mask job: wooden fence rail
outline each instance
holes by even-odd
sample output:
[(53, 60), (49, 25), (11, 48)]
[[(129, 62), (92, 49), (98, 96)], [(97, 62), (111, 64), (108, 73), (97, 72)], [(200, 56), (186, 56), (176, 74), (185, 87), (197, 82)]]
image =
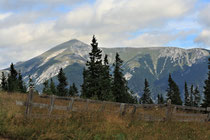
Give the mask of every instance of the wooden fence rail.
[[(31, 114), (32, 107), (45, 108), (49, 109), (48, 110), (48, 117), (52, 117), (52, 111), (55, 110), (61, 110), (75, 112), (90, 112), (91, 108), (89, 105), (92, 103), (96, 104), (100, 104), (100, 108), (96, 111), (100, 112), (104, 112), (105, 110), (105, 106), (108, 105), (119, 107), (119, 109), (114, 111), (114, 112), (119, 114), (119, 115), (123, 116), (128, 113), (126, 109), (131, 108), (129, 115), (134, 116), (136, 115), (137, 109), (141, 108), (146, 109), (151, 109), (166, 108), (165, 115), (164, 117), (148, 114), (144, 114), (140, 113), (138, 117), (139, 120), (154, 121), (169, 121), (173, 120), (178, 121), (210, 121), (210, 108), (190, 107), (183, 106), (177, 105), (171, 105), (170, 101), (166, 104), (137, 104), (119, 103), (115, 102), (103, 101), (94, 100), (78, 98), (68, 97), (61, 97), (53, 95), (49, 96), (38, 96), (41, 98), (49, 98), (50, 100), (50, 104), (39, 103), (33, 102), (33, 89), (31, 88), (27, 98), (27, 102), (21, 101), (16, 101), (16, 105), (25, 106), (26, 106), (25, 115), (27, 117), (36, 116), (42, 116), (44, 115), (36, 114)], [(67, 106), (55, 105), (55, 100), (65, 100), (69, 101), (68, 105)], [(84, 102), (83, 106), (84, 108), (83, 109), (73, 106), (77, 102)]]

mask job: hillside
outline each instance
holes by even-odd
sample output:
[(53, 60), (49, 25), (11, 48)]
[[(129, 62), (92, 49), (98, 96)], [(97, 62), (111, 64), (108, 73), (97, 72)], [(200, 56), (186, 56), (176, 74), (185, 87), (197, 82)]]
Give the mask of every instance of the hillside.
[[(187, 81), (189, 85), (191, 84), (198, 85), (202, 90), (204, 78), (206, 80), (207, 66), (207, 60), (210, 51), (203, 49), (199, 48), (191, 49), (184, 49), (172, 47), (139, 48), (129, 48), (102, 48), (104, 54), (108, 54), (110, 63), (111, 66), (115, 57), (116, 52), (119, 52), (120, 56), (124, 62), (124, 69), (125, 76), (128, 81), (128, 85), (133, 91), (139, 95), (143, 94), (142, 93), (143, 85), (144, 78), (147, 78), (150, 84), (151, 88), (153, 92), (153, 97), (155, 100), (157, 93), (165, 93), (167, 86), (168, 73), (171, 73), (173, 78), (178, 84), (183, 92), (184, 82)], [(72, 84), (74, 81), (79, 89), (82, 82), (82, 72), (88, 57), (91, 47), (88, 45), (78, 40), (74, 39), (66, 42), (57, 46), (38, 56), (30, 60), (16, 64), (16, 69), (21, 70), (26, 83), (28, 79), (28, 75), (31, 75), (38, 89), (40, 90), (44, 81), (50, 78), (54, 78), (55, 82), (57, 80), (55, 76), (57, 75), (60, 68), (62, 67), (68, 78), (68, 82)]]

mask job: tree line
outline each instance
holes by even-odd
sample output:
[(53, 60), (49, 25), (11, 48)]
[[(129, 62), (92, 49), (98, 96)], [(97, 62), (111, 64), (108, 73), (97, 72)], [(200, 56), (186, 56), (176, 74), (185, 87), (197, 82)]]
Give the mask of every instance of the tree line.
[[(151, 96), (151, 92), (149, 86), (149, 82), (145, 78), (143, 93), (140, 99), (138, 101), (136, 96), (133, 96), (133, 92), (128, 88), (126, 80), (123, 73), (123, 62), (120, 57), (120, 55), (116, 52), (115, 60), (113, 66), (113, 70), (111, 70), (107, 53), (102, 60), (102, 50), (98, 47), (98, 43), (94, 35), (91, 43), (92, 49), (89, 55), (89, 59), (86, 63), (86, 66), (83, 71), (83, 83), (81, 86), (81, 92), (80, 97), (93, 99), (120, 102), (129, 103), (152, 104), (154, 103)], [(201, 94), (199, 91), (197, 86), (195, 87), (191, 84), (190, 91), (186, 81), (184, 87), (184, 101), (181, 100), (181, 94), (178, 86), (172, 78), (171, 74), (169, 74), (168, 81), (168, 87), (166, 90), (166, 98), (161, 94), (157, 94), (157, 103), (162, 104), (170, 99), (172, 104), (189, 106), (193, 106), (197, 107), (201, 105), (204, 107), (210, 106), (210, 57), (208, 60), (208, 76), (204, 83), (205, 83), (204, 90), (204, 97), (202, 105), (201, 102)], [(67, 88), (68, 85), (66, 76), (62, 68), (61, 68), (57, 76), (58, 82), (57, 87), (52, 78), (49, 80), (47, 80), (43, 83), (44, 87), (42, 92), (49, 95), (53, 94), (59, 96), (79, 96), (79, 93), (75, 83), (74, 83)], [(2, 71), (2, 77), (1, 86), (2, 90), (12, 92), (18, 91), (19, 92), (26, 93), (26, 86), (22, 79), (21, 73), (16, 71), (13, 64), (11, 64), (10, 68), (10, 72), (7, 79), (5, 75)]]
[(26, 93), (27, 89), (26, 85), (23, 81), (22, 76), (20, 70), (18, 73), (14, 67), (13, 62), (10, 66), (10, 71), (7, 77), (3, 71), (2, 73), (1, 84), (1, 88), (3, 91), (12, 92), (17, 92)]

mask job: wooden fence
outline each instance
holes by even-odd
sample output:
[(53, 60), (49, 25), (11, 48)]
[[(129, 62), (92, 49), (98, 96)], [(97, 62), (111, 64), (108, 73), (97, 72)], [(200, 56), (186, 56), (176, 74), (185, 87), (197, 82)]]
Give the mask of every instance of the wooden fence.
[[(138, 120), (153, 121), (186, 121), (184, 122), (193, 121), (197, 121), (201, 122), (210, 121), (210, 108), (191, 107), (176, 105), (171, 105), (170, 101), (166, 104), (135, 104), (119, 103), (115, 102), (103, 101), (94, 100), (78, 98), (68, 97), (62, 97), (53, 95), (49, 96), (38, 96), (41, 98), (51, 99), (49, 104), (33, 102), (33, 91), (31, 88), (30, 91), (25, 102), (23, 101), (16, 101), (16, 105), (26, 106), (25, 115), (27, 117), (51, 117), (62, 118), (65, 116), (61, 115), (53, 115), (52, 112), (54, 110), (62, 110), (72, 112), (90, 112), (94, 110), (95, 112), (107, 112), (106, 108), (108, 104), (110, 107), (111, 105), (111, 111), (120, 115), (121, 116), (128, 115), (136, 117)], [(32, 113), (32, 109), (33, 107), (38, 108), (43, 108), (48, 109), (48, 114), (34, 114)], [(55, 103), (56, 100), (68, 101), (68, 105), (67, 106), (57, 105)], [(82, 106), (84, 107), (76, 107), (74, 104), (78, 102), (83, 103)], [(91, 107), (90, 104), (94, 104), (98, 107), (97, 110), (92, 109), (96, 107)], [(160, 111), (164, 111), (162, 115), (157, 115)], [(155, 110), (151, 113), (152, 111), (149, 110)]]

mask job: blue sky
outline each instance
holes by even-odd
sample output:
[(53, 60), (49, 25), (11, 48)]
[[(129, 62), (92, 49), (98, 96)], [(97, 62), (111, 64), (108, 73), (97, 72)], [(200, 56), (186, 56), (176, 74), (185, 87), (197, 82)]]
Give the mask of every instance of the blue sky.
[(40, 54), (56, 45), (75, 38), (89, 44), (93, 34), (95, 34), (99, 42), (99, 47), (151, 47), (168, 46), (184, 48), (203, 48), (210, 49), (210, 0), (137, 0), (0, 0), (0, 7), (0, 68), (8, 67), (11, 62), (25, 61)]

